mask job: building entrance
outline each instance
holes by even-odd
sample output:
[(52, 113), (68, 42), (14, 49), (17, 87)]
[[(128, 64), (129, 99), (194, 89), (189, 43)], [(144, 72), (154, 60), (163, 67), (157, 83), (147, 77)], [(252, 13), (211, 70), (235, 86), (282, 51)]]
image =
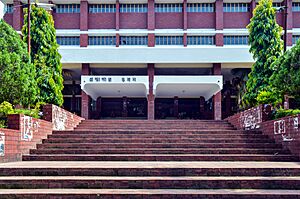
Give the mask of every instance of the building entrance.
[(159, 98), (155, 99), (155, 119), (212, 119), (212, 111), (210, 107), (208, 102), (207, 104), (203, 98), (179, 98), (175, 97), (173, 98)]
[(147, 119), (147, 99), (145, 98), (130, 98), (125, 97), (121, 98), (101, 98), (100, 106), (101, 104), (101, 106), (97, 112), (100, 113), (98, 118), (101, 119), (121, 119), (119, 118), (126, 119)]

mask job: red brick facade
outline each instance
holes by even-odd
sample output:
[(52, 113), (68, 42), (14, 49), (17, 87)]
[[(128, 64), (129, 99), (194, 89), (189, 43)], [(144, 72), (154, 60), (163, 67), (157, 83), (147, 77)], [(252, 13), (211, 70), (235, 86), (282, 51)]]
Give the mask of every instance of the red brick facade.
[(260, 106), (256, 107), (234, 115), (225, 119), (233, 125), (238, 129), (255, 130), (260, 130), (265, 135), (267, 135), (277, 143), (281, 144), (285, 148), (290, 150), (296, 156), (300, 157), (300, 140), (299, 135), (300, 131), (300, 127), (299, 123), (300, 119), (300, 115), (286, 117), (274, 120), (268, 120), (268, 114), (271, 108), (260, 105)]
[(3, 143), (4, 147), (4, 151), (0, 150), (0, 162), (20, 161), (23, 154), (29, 154), (29, 149), (35, 149), (37, 144), (41, 143), (43, 139), (47, 138), (48, 135), (52, 134), (52, 130), (72, 130), (84, 119), (54, 105), (45, 105), (43, 108), (43, 119), (37, 119), (27, 116), (18, 114), (10, 115), (8, 117), (8, 129), (0, 129), (0, 148)]

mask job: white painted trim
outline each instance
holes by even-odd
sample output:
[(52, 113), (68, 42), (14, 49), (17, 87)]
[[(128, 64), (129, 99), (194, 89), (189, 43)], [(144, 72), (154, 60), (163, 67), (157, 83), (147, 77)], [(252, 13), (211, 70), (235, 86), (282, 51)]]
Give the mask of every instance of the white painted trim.
[(214, 75), (206, 76), (154, 76), (153, 90), (155, 97), (172, 97), (176, 96), (181, 97), (198, 97), (203, 96), (207, 99), (211, 98), (213, 95), (222, 90), (223, 86), (223, 76), (219, 75), (220, 76)]
[[(83, 75), (81, 78), (81, 89), (89, 95), (95, 100), (100, 96), (111, 97), (121, 97), (125, 96), (138, 97), (147, 97), (149, 90), (149, 81), (148, 76), (130, 76), (126, 75), (122, 76), (91, 76), (93, 75), (87, 76)], [(127, 78), (130, 78), (130, 81), (127, 81)], [(104, 82), (103, 78), (107, 79)], [(94, 81), (90, 81), (91, 78)], [(96, 81), (97, 78), (100, 81)], [(124, 79), (126, 81), (123, 81), (123, 77)], [(107, 80), (110, 79), (111, 81)]]
[(108, 63), (116, 64), (123, 63), (162, 63), (190, 63), (194, 64), (199, 63), (253, 63), (252, 55), (249, 52), (249, 46), (238, 46), (225, 46), (221, 47), (211, 46), (190, 46), (186, 47), (180, 46), (173, 46), (147, 47), (141, 46), (137, 47), (135, 46), (113, 47), (95, 47), (97, 46), (82, 48), (79, 47), (63, 46), (58, 49), (62, 56), (62, 63)]

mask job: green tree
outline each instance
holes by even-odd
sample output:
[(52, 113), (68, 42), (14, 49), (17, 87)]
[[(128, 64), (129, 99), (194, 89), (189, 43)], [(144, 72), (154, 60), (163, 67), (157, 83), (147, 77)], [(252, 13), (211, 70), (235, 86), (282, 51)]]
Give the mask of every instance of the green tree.
[[(61, 56), (58, 51), (58, 45), (56, 41), (56, 31), (54, 27), (54, 22), (52, 17), (45, 9), (32, 6), (31, 9), (31, 30), (30, 28), (31, 36), (31, 60), (32, 60), (36, 70), (36, 77), (37, 83), (39, 90), (39, 96), (38, 101), (48, 103), (55, 104), (61, 106), (63, 103), (63, 97), (62, 92), (63, 88), (62, 65), (60, 61), (61, 60)], [(24, 24), (22, 31), (24, 36), (24, 41), (27, 42), (28, 29), (27, 28), (27, 9), (25, 9)]]
[(272, 0), (260, 0), (258, 6), (254, 9), (253, 16), (247, 28), (249, 32), (250, 54), (251, 52), (255, 61), (252, 67), (246, 86), (247, 90), (243, 97), (243, 103), (244, 107), (252, 106), (257, 104), (257, 97), (259, 93), (267, 88), (269, 84), (269, 79), (273, 71), (270, 65), (281, 55), (283, 48), (283, 42), (281, 39), (281, 35), (282, 29), (276, 22), (276, 13), (275, 8), (272, 7)]
[(25, 106), (33, 105), (35, 103), (37, 94), (37, 88), (35, 78), (35, 73), (34, 66), (30, 62), (30, 58), (27, 51), (27, 46), (22, 40), (19, 35), (12, 27), (2, 20), (0, 20), (0, 85), (0, 102), (7, 101), (13, 104), (17, 104)]
[(272, 67), (274, 71), (270, 79), (272, 89), (273, 88), (280, 92), (280, 96), (283, 100), (285, 94), (286, 95), (292, 96), (299, 100), (300, 94), (300, 41), (298, 41), (296, 45), (279, 57), (272, 65)]

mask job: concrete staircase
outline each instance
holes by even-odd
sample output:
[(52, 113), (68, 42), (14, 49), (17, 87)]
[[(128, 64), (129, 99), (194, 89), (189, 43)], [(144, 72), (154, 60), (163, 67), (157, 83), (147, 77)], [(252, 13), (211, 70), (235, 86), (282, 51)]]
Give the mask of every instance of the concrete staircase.
[(24, 162), (0, 164), (0, 198), (142, 198), (265, 198), (300, 198), (300, 164), (296, 158), (259, 131), (244, 131), (236, 130), (228, 123), (224, 121), (197, 121), (167, 120), (163, 121), (109, 120), (85, 120), (73, 131), (56, 131), (34, 149), (32, 149), (30, 154), (23, 157)]

